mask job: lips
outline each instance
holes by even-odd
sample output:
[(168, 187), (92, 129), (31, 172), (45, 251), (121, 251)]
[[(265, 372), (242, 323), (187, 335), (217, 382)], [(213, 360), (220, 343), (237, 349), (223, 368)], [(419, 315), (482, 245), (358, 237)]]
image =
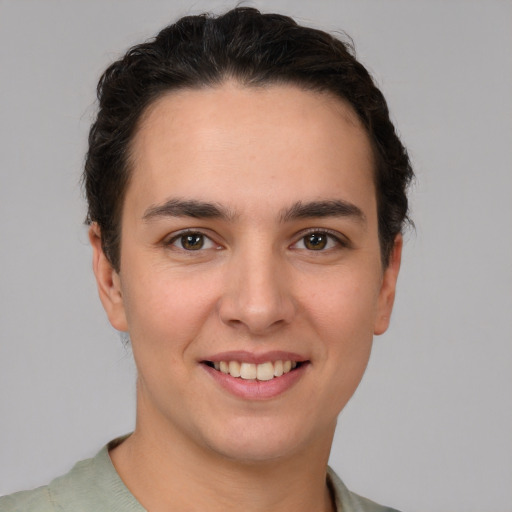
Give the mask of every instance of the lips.
[(244, 351), (230, 351), (210, 356), (199, 362), (211, 377), (226, 390), (235, 395), (250, 400), (254, 399), (259, 400), (277, 397), (296, 384), (306, 374), (311, 362), (305, 357), (295, 353), (280, 351), (275, 351), (258, 354)]
[(235, 360), (222, 360), (217, 362), (207, 361), (204, 363), (216, 370), (235, 378), (249, 380), (268, 381), (282, 376), (288, 373), (302, 363), (297, 361), (288, 359), (284, 360), (279, 360), (273, 361), (267, 361), (258, 364), (250, 362)]

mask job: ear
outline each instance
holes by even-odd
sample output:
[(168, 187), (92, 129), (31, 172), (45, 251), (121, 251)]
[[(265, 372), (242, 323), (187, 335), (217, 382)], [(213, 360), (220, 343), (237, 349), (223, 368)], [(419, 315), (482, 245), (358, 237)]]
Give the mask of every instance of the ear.
[(127, 331), (127, 324), (119, 274), (115, 271), (110, 262), (104, 253), (101, 242), (101, 232), (97, 223), (93, 223), (89, 230), (89, 238), (93, 252), (93, 269), (96, 279), (99, 296), (111, 324), (116, 329), (120, 331)]
[(390, 255), (389, 263), (384, 272), (378, 299), (376, 318), (374, 328), (374, 334), (377, 335), (383, 334), (388, 328), (395, 297), (396, 285), (400, 267), (403, 242), (402, 234), (398, 234), (395, 238), (393, 248)]

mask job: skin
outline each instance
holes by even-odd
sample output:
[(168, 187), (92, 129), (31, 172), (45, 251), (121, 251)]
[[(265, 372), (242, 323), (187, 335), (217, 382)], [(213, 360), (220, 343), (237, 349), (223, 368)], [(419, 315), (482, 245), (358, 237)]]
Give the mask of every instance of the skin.
[[(382, 334), (388, 327), (399, 269), (402, 240), (397, 235), (389, 266), (383, 270), (379, 245), (372, 154), (367, 136), (350, 106), (327, 94), (305, 91), (290, 85), (249, 88), (230, 82), (219, 87), (173, 92), (157, 100), (145, 114), (133, 141), (133, 172), (123, 207), (120, 273), (114, 271), (101, 249), (99, 227), (92, 225), (90, 235), (99, 294), (110, 321), (117, 330), (129, 332), (138, 371), (136, 428), (134, 434), (110, 453), (115, 467), (131, 491), (148, 510), (240, 510), (292, 510), (296, 511), (331, 510), (333, 505), (325, 484), (325, 472), (337, 417), (359, 384), (367, 364), (374, 334)], [(215, 354), (238, 349), (257, 355), (271, 351), (290, 351), (308, 361), (295, 384), (272, 398), (259, 400), (237, 397), (218, 384), (201, 362)], [(227, 214), (223, 217), (165, 215), (158, 209), (170, 200), (200, 201), (215, 205)], [(355, 208), (343, 214), (293, 216), (292, 206), (338, 201)], [(193, 230), (205, 244), (198, 251), (183, 248), (182, 230)], [(327, 244), (313, 250), (304, 236), (316, 232)]]

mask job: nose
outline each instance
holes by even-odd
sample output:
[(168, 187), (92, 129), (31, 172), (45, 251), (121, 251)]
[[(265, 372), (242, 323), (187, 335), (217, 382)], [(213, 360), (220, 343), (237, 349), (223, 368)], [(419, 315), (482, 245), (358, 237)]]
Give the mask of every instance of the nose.
[(224, 292), (219, 302), (219, 312), (222, 322), (229, 326), (243, 330), (254, 335), (263, 335), (273, 332), (277, 329), (290, 323), (295, 315), (296, 308), (293, 298), (291, 280), (285, 268), (286, 264), (269, 249), (256, 252), (249, 250), (242, 252), (233, 257), (226, 272)]

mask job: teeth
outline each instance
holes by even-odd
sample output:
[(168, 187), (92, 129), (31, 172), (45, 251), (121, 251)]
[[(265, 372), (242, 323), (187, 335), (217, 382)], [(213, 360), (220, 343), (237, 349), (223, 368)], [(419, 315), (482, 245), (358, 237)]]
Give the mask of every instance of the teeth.
[(262, 364), (257, 365), (257, 380), (265, 381), (270, 380), (274, 378), (274, 367), (272, 363), (271, 362), (267, 362)]
[(230, 361), (229, 364), (229, 374), (234, 377), (240, 377), (241, 375), (241, 366), (239, 362), (235, 361)]
[(258, 364), (234, 361), (222, 361), (214, 363), (214, 368), (217, 370), (236, 378), (241, 378), (245, 380), (254, 380), (267, 381), (280, 376), (289, 372), (293, 369), (297, 367), (297, 362), (289, 360), (283, 361), (279, 360), (274, 362), (270, 361)]
[(240, 366), (240, 377), (243, 379), (249, 380), (256, 379), (257, 375), (257, 369), (255, 364), (247, 363), (242, 363)]

